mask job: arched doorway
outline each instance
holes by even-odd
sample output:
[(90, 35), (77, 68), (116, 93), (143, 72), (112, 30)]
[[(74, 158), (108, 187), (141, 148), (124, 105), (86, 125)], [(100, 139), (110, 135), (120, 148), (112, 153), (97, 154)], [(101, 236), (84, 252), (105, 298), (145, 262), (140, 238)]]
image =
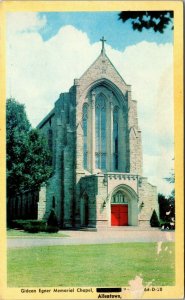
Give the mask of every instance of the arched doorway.
[(137, 226), (138, 224), (138, 213), (137, 196), (136, 192), (130, 187), (126, 185), (119, 185), (121, 186), (117, 186), (111, 194), (110, 209), (110, 225), (113, 226), (129, 226), (129, 225), (133, 226)]
[(80, 213), (81, 217), (81, 226), (83, 227), (87, 227), (88, 225), (89, 214), (88, 209), (88, 195), (85, 193), (84, 193), (82, 198), (81, 199)]
[(111, 203), (111, 226), (128, 226), (128, 201), (127, 199), (122, 191), (118, 191), (112, 196)]

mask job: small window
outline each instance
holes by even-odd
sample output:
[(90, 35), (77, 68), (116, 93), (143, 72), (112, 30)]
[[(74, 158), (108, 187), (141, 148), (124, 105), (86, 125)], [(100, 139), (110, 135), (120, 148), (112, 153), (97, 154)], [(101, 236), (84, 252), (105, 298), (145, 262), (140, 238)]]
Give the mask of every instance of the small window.
[(117, 193), (113, 195), (112, 199), (112, 203), (117, 204), (127, 204), (128, 202), (126, 198), (125, 197), (125, 196), (122, 191), (118, 191)]

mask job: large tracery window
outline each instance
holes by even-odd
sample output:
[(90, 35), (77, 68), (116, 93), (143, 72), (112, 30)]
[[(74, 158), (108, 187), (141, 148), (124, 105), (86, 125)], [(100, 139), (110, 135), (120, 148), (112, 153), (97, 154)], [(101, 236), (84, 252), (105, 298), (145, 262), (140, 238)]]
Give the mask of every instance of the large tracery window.
[(106, 169), (106, 102), (105, 97), (103, 94), (99, 94), (98, 96), (97, 94), (95, 105), (95, 133), (96, 137), (95, 154), (95, 164), (96, 168), (104, 170)]
[(83, 125), (82, 123), (83, 131), (83, 161), (84, 169), (87, 169), (87, 157), (88, 153), (87, 148), (87, 129), (88, 113), (88, 105), (86, 104), (84, 104), (83, 109), (83, 117), (82, 121)]
[(121, 128), (119, 122), (123, 122), (120, 112), (122, 109), (116, 96), (112, 92), (107, 89), (103, 87), (98, 87), (90, 91), (85, 100), (86, 101), (83, 105), (82, 110), (82, 122), (83, 138), (82, 142), (83, 162), (83, 168), (87, 170), (93, 174), (100, 170), (104, 172), (120, 172), (122, 168), (122, 156), (119, 155), (119, 150), (122, 145), (122, 141), (119, 139), (122, 133), (123, 127), (122, 125)]
[(113, 117), (113, 165), (115, 170), (118, 170), (118, 107), (116, 107), (114, 108)]

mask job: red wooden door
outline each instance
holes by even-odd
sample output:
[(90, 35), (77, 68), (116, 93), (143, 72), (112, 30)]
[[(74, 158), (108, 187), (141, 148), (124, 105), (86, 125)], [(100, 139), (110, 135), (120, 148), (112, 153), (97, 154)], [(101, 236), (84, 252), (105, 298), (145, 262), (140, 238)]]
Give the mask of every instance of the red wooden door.
[(111, 205), (111, 225), (114, 226), (119, 226), (119, 205)]
[(128, 205), (120, 205), (120, 222), (119, 226), (127, 226), (128, 224)]
[(128, 205), (124, 205), (118, 204), (120, 205), (111, 205), (111, 226), (127, 226), (128, 224)]

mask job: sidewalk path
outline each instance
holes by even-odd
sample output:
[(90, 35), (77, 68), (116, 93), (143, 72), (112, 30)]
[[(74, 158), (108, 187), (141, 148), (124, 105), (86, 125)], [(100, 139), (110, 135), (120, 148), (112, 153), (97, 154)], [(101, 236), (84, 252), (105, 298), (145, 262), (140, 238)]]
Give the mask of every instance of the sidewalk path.
[(162, 231), (158, 230), (152, 231), (153, 230), (148, 231), (144, 230), (145, 231), (123, 231), (125, 230), (117, 231), (100, 231), (96, 232), (84, 231), (66, 231), (65, 229), (64, 233), (70, 236), (68, 237), (44, 238), (11, 238), (7, 240), (8, 248), (17, 248), (28, 247), (43, 246), (66, 245), (94, 244), (107, 244), (112, 243), (135, 242), (171, 242), (175, 240), (175, 231)]

